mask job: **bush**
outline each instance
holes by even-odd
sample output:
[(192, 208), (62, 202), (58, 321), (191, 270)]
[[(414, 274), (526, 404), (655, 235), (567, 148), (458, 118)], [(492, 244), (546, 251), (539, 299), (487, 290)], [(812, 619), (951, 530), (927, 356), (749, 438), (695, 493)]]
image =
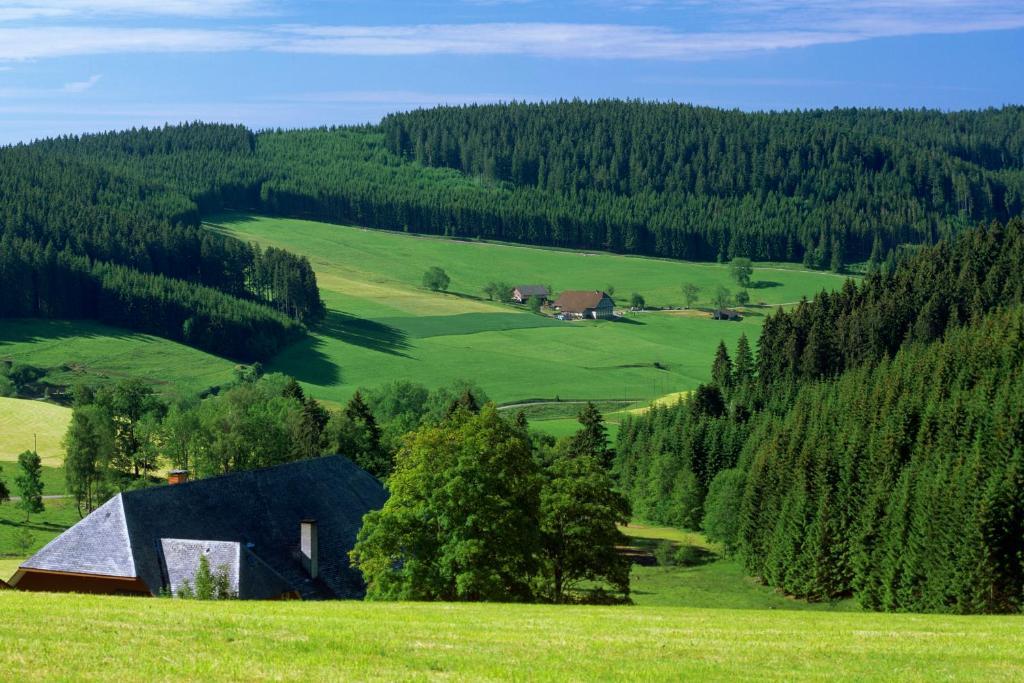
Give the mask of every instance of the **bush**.
[(424, 287), (433, 291), (447, 291), (450, 283), (450, 278), (442, 268), (434, 266), (426, 271), (423, 276), (422, 283)]

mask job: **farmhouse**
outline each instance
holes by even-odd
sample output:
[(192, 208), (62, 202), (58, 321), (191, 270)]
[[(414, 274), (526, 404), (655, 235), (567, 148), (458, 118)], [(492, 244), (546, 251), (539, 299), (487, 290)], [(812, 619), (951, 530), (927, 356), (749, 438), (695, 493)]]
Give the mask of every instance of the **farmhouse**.
[(544, 301), (548, 299), (550, 295), (548, 288), (542, 285), (519, 285), (514, 288), (512, 294), (513, 300), (518, 303), (526, 303), (532, 297), (537, 297)]
[(563, 314), (578, 318), (611, 319), (614, 315), (614, 303), (609, 295), (601, 291), (567, 291), (562, 293), (553, 305)]
[(23, 563), (10, 582), (18, 590), (116, 594), (156, 595), (179, 590), (186, 581), (192, 583), (203, 554), (212, 569), (227, 572), (231, 589), (241, 599), (319, 599), (360, 598), (366, 590), (359, 573), (348, 565), (347, 554), (352, 548), (365, 513), (383, 506), (387, 494), (377, 480), (342, 456), (330, 456), (213, 478), (118, 494)]
[(738, 321), (742, 319), (741, 315), (737, 312), (729, 309), (716, 309), (712, 314), (713, 319), (717, 320)]

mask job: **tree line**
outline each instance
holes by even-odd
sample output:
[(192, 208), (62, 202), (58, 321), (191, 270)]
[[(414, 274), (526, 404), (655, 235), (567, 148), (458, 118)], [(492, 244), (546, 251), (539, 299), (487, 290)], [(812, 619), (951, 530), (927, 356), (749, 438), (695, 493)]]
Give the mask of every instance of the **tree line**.
[[(768, 260), (802, 261), (817, 267), (868, 259), (877, 237), (886, 249), (905, 242), (928, 243), (951, 235), (967, 222), (1008, 219), (1024, 210), (1024, 108), (958, 112), (845, 109), (767, 113), (747, 113), (675, 104), (604, 100), (446, 107), (390, 115), (380, 125), (390, 152), (432, 167), (457, 169), (466, 175), (509, 185), (515, 195), (532, 196), (544, 213), (579, 202), (596, 208), (584, 219), (605, 228), (584, 246), (701, 260), (739, 256)], [(552, 225), (551, 236), (558, 239), (558, 226)]]
[(914, 254), (894, 268), (769, 317), (755, 353), (745, 337), (732, 353), (721, 344), (712, 367), (712, 380), (678, 405), (627, 420), (620, 432), (615, 472), (638, 517), (704, 530), (740, 557), (752, 575), (795, 595), (823, 601), (852, 596), (871, 609), (959, 612), (1016, 612), (1024, 607), (1024, 503), (1021, 473), (1024, 433), (1021, 421), (1024, 277), (1018, 266), (1024, 256), (1024, 220), (974, 230)]

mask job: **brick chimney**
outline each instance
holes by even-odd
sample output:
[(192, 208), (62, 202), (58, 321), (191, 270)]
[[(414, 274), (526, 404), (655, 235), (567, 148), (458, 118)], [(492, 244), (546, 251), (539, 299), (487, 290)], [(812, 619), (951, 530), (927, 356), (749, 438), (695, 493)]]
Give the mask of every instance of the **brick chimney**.
[(189, 481), (189, 474), (188, 470), (173, 470), (168, 473), (168, 485), (174, 485), (186, 483)]
[(317, 524), (315, 520), (311, 519), (306, 519), (301, 521), (300, 526), (300, 553), (302, 566), (306, 570), (310, 577), (314, 579), (318, 577), (319, 564), (318, 557), (318, 539)]

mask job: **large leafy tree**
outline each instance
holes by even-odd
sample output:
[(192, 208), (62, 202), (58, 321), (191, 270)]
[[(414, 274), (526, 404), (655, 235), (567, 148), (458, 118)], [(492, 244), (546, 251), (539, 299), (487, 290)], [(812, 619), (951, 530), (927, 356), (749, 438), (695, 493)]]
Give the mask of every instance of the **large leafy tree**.
[(383, 509), (367, 515), (350, 558), (366, 578), (369, 599), (389, 599), (493, 601), (528, 600), (532, 598), (531, 581), (537, 570), (536, 552), (539, 541), (538, 515), (542, 480), (526, 434), (500, 417), (491, 403), (476, 414), (461, 410), (437, 426), (426, 426), (409, 435), (403, 448), (397, 453), (395, 470), (388, 482), (390, 496)]
[(68, 491), (75, 498), (80, 514), (93, 510), (105, 497), (106, 477), (115, 447), (113, 427), (108, 415), (100, 406), (94, 404), (78, 405), (73, 412), (71, 422), (64, 438), (65, 458), (65, 474)]
[(614, 490), (614, 483), (602, 458), (572, 447), (572, 441), (562, 441), (556, 448), (550, 463), (544, 468), (545, 482), (540, 503), (542, 567), (540, 582), (546, 598), (557, 603), (566, 601), (586, 582), (606, 583), (615, 591), (628, 597), (630, 560), (617, 552), (617, 548), (627, 541), (616, 525), (628, 523), (631, 509), (625, 498)]

